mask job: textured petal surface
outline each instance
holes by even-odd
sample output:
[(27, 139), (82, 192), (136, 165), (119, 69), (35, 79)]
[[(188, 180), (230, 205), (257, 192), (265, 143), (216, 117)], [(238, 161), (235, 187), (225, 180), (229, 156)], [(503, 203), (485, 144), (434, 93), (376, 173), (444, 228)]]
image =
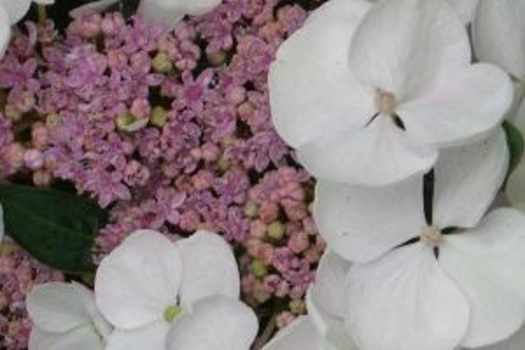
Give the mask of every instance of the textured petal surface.
[(182, 255), (183, 263), (183, 278), (180, 291), (181, 303), (184, 306), (191, 306), (194, 302), (207, 297), (217, 295), (221, 295), (238, 298), (240, 291), (240, 280), (238, 267), (231, 248), (222, 237), (216, 234), (204, 231), (196, 232), (192, 237), (179, 241), (177, 244)]
[(391, 0), (379, 2), (367, 15), (357, 30), (350, 51), (350, 64), (357, 77), (365, 84), (395, 94), (399, 101), (416, 98), (422, 94), (446, 75), (470, 64), (471, 54), (468, 36), (465, 28), (451, 7), (441, 0)]
[(101, 336), (103, 339), (107, 339), (113, 330), (111, 326), (100, 312), (96, 303), (94, 294), (91, 290), (80, 284), (76, 282), (71, 282), (72, 286), (75, 290), (81, 297), (86, 310), (89, 315), (91, 319), (90, 324), (94, 325), (96, 330)]
[(525, 216), (516, 210), (506, 209), (498, 209), (487, 216), (477, 228), (459, 235), (447, 236), (440, 255), (440, 264), (457, 283), (468, 298), (471, 309), (471, 317), (469, 329), (463, 341), (463, 345), (469, 347), (478, 347), (494, 343), (505, 339), (521, 328), (525, 319), (525, 277), (520, 268), (525, 265)]
[(509, 153), (505, 134), (502, 128), (498, 128), (495, 132), (486, 139), (466, 146), (453, 148), (443, 151), (435, 167), (435, 182), (433, 216), (433, 223), (439, 227), (460, 227), (464, 228), (476, 226), (492, 203), (505, 179), (509, 162)]
[(301, 316), (289, 325), (276, 334), (273, 338), (262, 350), (323, 350), (322, 343), (322, 338), (315, 326), (308, 316)]
[(353, 34), (359, 22), (371, 6), (368, 2), (361, 0), (334, 0), (328, 2), (311, 14), (302, 29), (296, 32), (280, 46), (276, 60), (271, 67), (269, 75), (269, 91), (274, 125), (282, 138), (293, 147), (298, 147), (319, 137), (330, 135), (355, 126), (363, 126), (375, 113), (373, 90), (359, 85), (351, 73), (347, 61), (348, 52)]
[(446, 80), (437, 85), (423, 97), (403, 104), (399, 107), (398, 112), (406, 127), (408, 136), (424, 144), (428, 143), (446, 146), (460, 145), (478, 139), (491, 130), (503, 119), (513, 102), (514, 88), (507, 74), (499, 68), (486, 64), (477, 64), (455, 73)]
[(0, 5), (0, 60), (4, 55), (6, 50), (9, 44), (11, 35), (11, 28), (9, 22), (9, 16), (6, 10)]
[(315, 176), (320, 179), (336, 182), (368, 186), (377, 186), (388, 185), (405, 179), (416, 174), (424, 173), (432, 167), (437, 159), (437, 151), (432, 147), (427, 148), (410, 142), (406, 137), (406, 133), (395, 125), (389, 117), (379, 116), (365, 128), (360, 127), (349, 132), (341, 133), (320, 139), (298, 148), (299, 161)]
[(522, 328), (521, 330), (508, 339), (507, 339), (502, 342), (484, 347), (478, 348), (475, 350), (520, 350), (525, 349), (525, 328)]
[(86, 325), (74, 329), (68, 332), (62, 333), (49, 333), (42, 330), (37, 327), (33, 327), (29, 340), (29, 350), (104, 350), (104, 344), (99, 336), (90, 325)]
[(43, 331), (60, 333), (69, 331), (92, 321), (87, 309), (83, 295), (78, 292), (75, 286), (71, 284), (59, 282), (52, 282), (35, 286), (27, 296), (26, 303), (28, 312), (33, 322)]
[(351, 261), (364, 262), (372, 261), (399, 245), (419, 235), (422, 228), (426, 226), (423, 205), (423, 185), (421, 177), (415, 177), (394, 185), (383, 187), (363, 187), (351, 186), (323, 181), (318, 182), (316, 192), (316, 200), (314, 204), (314, 217), (321, 234), (328, 244), (329, 248)]
[(123, 329), (131, 329), (140, 327), (162, 318), (166, 308), (177, 303), (177, 297), (182, 277), (182, 259), (179, 251), (174, 244), (161, 234), (154, 231), (141, 230), (134, 233), (102, 261), (97, 272), (95, 287), (97, 303), (102, 313), (115, 327)]
[(349, 273), (348, 286), (347, 328), (361, 350), (388, 350), (392, 349), (415, 350), (431, 350), (454, 349), (461, 341), (466, 331), (469, 320), (469, 309), (468, 302), (455, 284), (440, 268), (431, 249), (417, 243), (396, 250), (376, 262), (364, 265), (353, 265)]
[(481, 61), (489, 62), (500, 66), (515, 77), (521, 80), (525, 78), (525, 20), (525, 3), (521, 0), (502, 0), (498, 1), (488, 0), (480, 0), (473, 25), (473, 38), (474, 48), (477, 58)]
[(15, 24), (23, 18), (29, 10), (31, 4), (31, 0), (0, 0), (0, 5), (6, 10), (9, 15), (9, 20), (11, 24)]
[(248, 350), (258, 332), (258, 322), (256, 317), (251, 308), (238, 301), (231, 298), (221, 296), (217, 296), (201, 300), (194, 305), (193, 312), (182, 316), (171, 330), (168, 336), (168, 343), (167, 350)]
[(159, 320), (134, 330), (115, 330), (109, 338), (106, 350), (166, 350), (166, 346), (167, 336), (171, 325), (163, 320)]

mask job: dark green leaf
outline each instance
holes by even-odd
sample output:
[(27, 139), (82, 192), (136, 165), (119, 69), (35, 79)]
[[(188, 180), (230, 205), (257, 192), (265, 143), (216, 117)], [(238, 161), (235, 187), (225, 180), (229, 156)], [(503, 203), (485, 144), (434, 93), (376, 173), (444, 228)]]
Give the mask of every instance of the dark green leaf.
[(59, 191), (40, 189), (33, 187), (19, 185), (1, 184), (0, 189), (0, 202), (4, 208), (4, 217), (6, 228), (6, 233), (38, 260), (62, 271), (75, 274), (93, 271), (94, 267), (91, 257), (96, 235), (105, 224), (107, 218), (105, 213), (94, 204), (80, 197)]
[(519, 129), (512, 124), (506, 121), (503, 125), (507, 138), (508, 145), (510, 153), (510, 163), (509, 167), (508, 176), (516, 169), (520, 162), (523, 156), (525, 144), (524, 141), (523, 136)]

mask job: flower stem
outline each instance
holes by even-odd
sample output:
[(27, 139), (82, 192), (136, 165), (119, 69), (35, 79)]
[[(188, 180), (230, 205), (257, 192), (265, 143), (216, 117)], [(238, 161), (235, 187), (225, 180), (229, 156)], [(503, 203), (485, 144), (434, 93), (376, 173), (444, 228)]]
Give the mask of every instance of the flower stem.
[(38, 22), (41, 24), (45, 23), (47, 19), (48, 18), (46, 5), (40, 4), (37, 5)]
[(273, 334), (276, 328), (277, 314), (274, 314), (269, 321), (261, 335), (256, 339), (253, 345), (251, 350), (259, 350), (269, 341)]

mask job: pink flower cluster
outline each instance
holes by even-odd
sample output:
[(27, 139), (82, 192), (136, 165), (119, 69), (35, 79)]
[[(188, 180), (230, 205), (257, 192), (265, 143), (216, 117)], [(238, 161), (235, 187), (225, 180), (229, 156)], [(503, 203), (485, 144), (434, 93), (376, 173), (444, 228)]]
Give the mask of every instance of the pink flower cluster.
[[(15, 177), (45, 188), (60, 179), (73, 183), (78, 193), (90, 196), (110, 212), (110, 223), (100, 234), (94, 257), (99, 260), (136, 228), (158, 229), (175, 238), (189, 235), (196, 230), (204, 228), (220, 232), (233, 246), (241, 263), (243, 295), (254, 306), (272, 305), (279, 314), (278, 323), (282, 327), (295, 316), (304, 312), (304, 296), (324, 247), (313, 222), (310, 209), (313, 181), (296, 163), (293, 155), (273, 129), (268, 102), (267, 73), (279, 45), (304, 22), (308, 12), (299, 5), (277, 0), (226, 0), (215, 11), (202, 17), (185, 19), (170, 34), (147, 25), (138, 17), (127, 23), (120, 14), (90, 15), (72, 22), (64, 35), (57, 34), (51, 21), (43, 24), (26, 23), (25, 27), (16, 29), (8, 54), (0, 64), (0, 159), (0, 180)], [(3, 308), (0, 312), (5, 319), (11, 317), (12, 310)], [(0, 297), (6, 288), (0, 283)], [(33, 282), (43, 279), (35, 275)]]

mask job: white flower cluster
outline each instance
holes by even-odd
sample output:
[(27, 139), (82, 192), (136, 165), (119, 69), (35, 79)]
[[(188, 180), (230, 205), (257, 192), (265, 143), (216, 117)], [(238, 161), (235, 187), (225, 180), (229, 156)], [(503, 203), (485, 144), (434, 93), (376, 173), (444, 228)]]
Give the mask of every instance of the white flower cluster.
[(258, 332), (258, 321), (253, 311), (239, 300), (240, 278), (235, 258), (229, 245), (218, 235), (203, 231), (198, 232), (191, 237), (173, 243), (166, 237), (154, 231), (142, 230), (134, 233), (102, 261), (96, 275), (94, 292), (76, 283), (48, 283), (35, 287), (27, 297), (27, 309), (34, 324), (29, 343), (29, 350), (221, 350), (248, 350)]
[[(525, 346), (525, 215), (513, 208), (490, 209), (509, 172), (509, 151), (506, 137), (501, 125), (505, 117), (525, 132), (525, 1), (521, 0), (330, 0), (310, 16), (302, 28), (283, 43), (271, 68), (269, 86), (274, 124), (284, 140), (296, 150), (299, 161), (318, 179), (313, 214), (329, 249), (323, 258), (307, 298), (308, 314), (278, 334), (265, 350), (455, 350), (469, 348), (488, 350), (523, 350)], [(525, 206), (525, 162), (508, 181), (507, 194), (511, 201)]]

